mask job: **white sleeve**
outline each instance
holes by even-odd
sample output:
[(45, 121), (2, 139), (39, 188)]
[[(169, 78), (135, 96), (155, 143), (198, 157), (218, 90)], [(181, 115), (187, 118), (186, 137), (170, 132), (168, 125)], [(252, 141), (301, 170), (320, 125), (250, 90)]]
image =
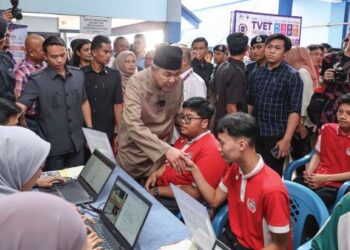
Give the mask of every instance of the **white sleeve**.
[(312, 79), (310, 74), (306, 69), (302, 68), (298, 70), (301, 78), (303, 82), (303, 88), (302, 103), (301, 116), (307, 116), (307, 108), (310, 103), (312, 94), (313, 94), (313, 84)]

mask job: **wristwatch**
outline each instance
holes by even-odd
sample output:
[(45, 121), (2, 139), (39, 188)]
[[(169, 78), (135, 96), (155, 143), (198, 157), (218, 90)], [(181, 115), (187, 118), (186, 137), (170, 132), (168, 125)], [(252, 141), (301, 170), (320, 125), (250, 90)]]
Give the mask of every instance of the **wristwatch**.
[(159, 187), (158, 186), (153, 188), (152, 189), (152, 193), (155, 197), (159, 197), (160, 196), (159, 191)]

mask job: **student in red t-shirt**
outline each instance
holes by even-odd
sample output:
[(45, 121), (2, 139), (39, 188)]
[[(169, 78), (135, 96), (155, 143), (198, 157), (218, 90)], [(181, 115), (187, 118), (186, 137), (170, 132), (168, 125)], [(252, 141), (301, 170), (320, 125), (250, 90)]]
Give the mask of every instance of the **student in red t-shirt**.
[(219, 121), (218, 128), (221, 155), (229, 162), (233, 162), (224, 178), (216, 189), (209, 185), (199, 170), (197, 164), (183, 156), (182, 158), (187, 167), (191, 171), (199, 190), (207, 202), (213, 207), (217, 207), (228, 198), (228, 209), (229, 225), (219, 239), (232, 249), (291, 249), (290, 218), (288, 193), (279, 175), (273, 170), (265, 164), (261, 156), (256, 153), (255, 146), (258, 135), (258, 131), (255, 120), (251, 115), (243, 113), (236, 113), (227, 115)]
[[(175, 143), (174, 147), (182, 151), (186, 156), (194, 161), (197, 165), (207, 182), (214, 188), (218, 186), (227, 169), (227, 164), (221, 156), (218, 150), (219, 144), (212, 133), (208, 129), (209, 122), (214, 112), (213, 108), (207, 99), (200, 97), (192, 97), (184, 102), (182, 106), (183, 110), (177, 117), (177, 122), (180, 126), (180, 131), (181, 135)], [(182, 189), (196, 199), (200, 199), (201, 195), (197, 188), (192, 175), (190, 171), (178, 172), (169, 165), (164, 165), (147, 178), (145, 187), (149, 192), (158, 197), (162, 204), (175, 213), (178, 211), (177, 205), (170, 187), (170, 183), (181, 186)]]
[(347, 93), (339, 98), (337, 102), (338, 106), (337, 117), (338, 123), (329, 123), (324, 125), (321, 129), (315, 149), (315, 153), (311, 160), (309, 167), (304, 173), (303, 178), (294, 180), (300, 183), (305, 184), (315, 191), (325, 203), (328, 206), (333, 205), (336, 198), (337, 191), (344, 181), (350, 180), (350, 93)]

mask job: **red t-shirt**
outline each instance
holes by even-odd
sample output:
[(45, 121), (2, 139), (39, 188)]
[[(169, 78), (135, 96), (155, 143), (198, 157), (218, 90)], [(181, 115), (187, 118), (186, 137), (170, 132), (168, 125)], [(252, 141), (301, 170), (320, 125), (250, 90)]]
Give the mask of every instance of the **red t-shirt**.
[[(270, 232), (283, 234), (290, 232), (290, 217), (289, 198), (286, 188), (282, 181), (280, 176), (273, 170), (265, 164), (260, 155), (260, 160), (254, 169), (248, 174), (244, 176), (240, 170), (239, 166), (235, 163), (231, 165), (224, 179), (220, 184), (220, 188), (228, 194), (228, 208), (230, 228), (240, 244), (251, 249), (260, 249), (269, 244), (271, 240)], [(289, 242), (289, 249), (292, 249), (292, 241), (290, 233)]]
[[(212, 133), (207, 133), (198, 139), (188, 143), (186, 138), (180, 136), (175, 143), (174, 147), (182, 150), (185, 146), (187, 147), (184, 151), (198, 167), (206, 180), (213, 188), (216, 188), (225, 174), (227, 169), (227, 164), (224, 160), (220, 154), (218, 150), (218, 142), (215, 138)], [(162, 176), (156, 181), (159, 186), (169, 186), (171, 182), (176, 185), (189, 185), (194, 184), (194, 179), (190, 171), (186, 171), (180, 174), (176, 172), (174, 168), (167, 166)]]
[[(320, 174), (336, 174), (350, 171), (350, 133), (346, 135), (340, 134), (339, 125), (335, 123), (329, 123), (324, 125), (321, 129), (319, 137), (317, 143), (315, 147), (315, 151), (319, 153), (320, 157), (320, 161), (319, 165), (315, 171), (315, 173)], [(322, 186), (330, 186), (338, 188), (342, 185), (342, 182), (327, 182), (322, 184)]]

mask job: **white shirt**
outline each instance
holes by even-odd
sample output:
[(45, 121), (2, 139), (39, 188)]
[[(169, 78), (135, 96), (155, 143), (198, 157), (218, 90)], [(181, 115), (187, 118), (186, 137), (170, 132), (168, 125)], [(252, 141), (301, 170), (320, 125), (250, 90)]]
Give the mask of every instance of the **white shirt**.
[(192, 68), (191, 68), (181, 74), (180, 76), (183, 81), (184, 97), (184, 101), (192, 97), (201, 97), (206, 98), (207, 96), (207, 89), (205, 83), (205, 82), (199, 75), (194, 72)]
[[(302, 101), (301, 116), (307, 116), (307, 108), (310, 103), (311, 99), (312, 96), (314, 92), (313, 88), (313, 84), (311, 76), (309, 72), (304, 68), (300, 68), (298, 71), (303, 82), (303, 90)], [(313, 126), (312, 125), (311, 121), (307, 117), (305, 121), (305, 125), (309, 127)]]

